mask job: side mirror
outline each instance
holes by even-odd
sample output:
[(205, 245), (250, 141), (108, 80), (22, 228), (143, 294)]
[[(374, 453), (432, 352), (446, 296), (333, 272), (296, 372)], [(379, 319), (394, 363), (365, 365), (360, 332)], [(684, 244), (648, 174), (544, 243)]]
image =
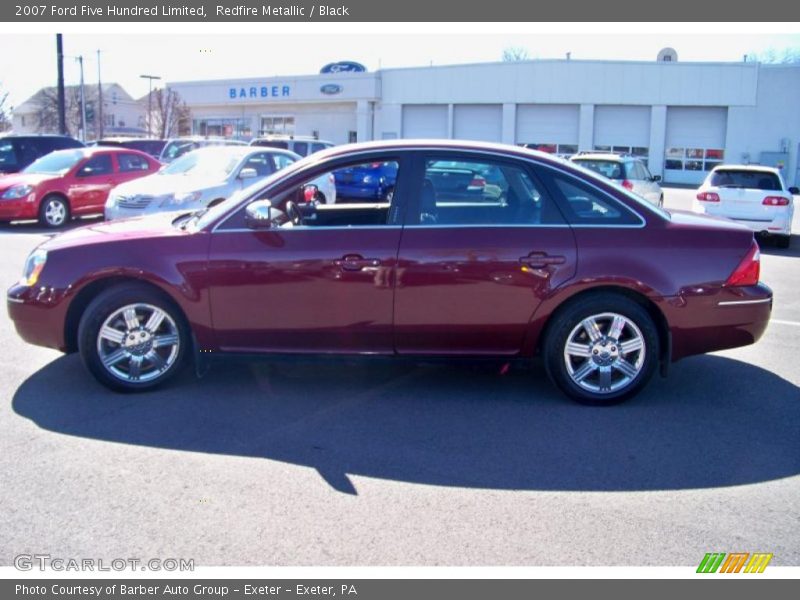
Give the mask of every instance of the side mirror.
[(245, 212), (245, 221), (247, 226), (252, 229), (267, 229), (273, 227), (273, 221), (276, 212), (270, 200), (257, 200), (247, 205)]
[(800, 195), (800, 188), (793, 186), (794, 187), (789, 187), (788, 191), (793, 195)]
[(258, 177), (258, 173), (255, 168), (246, 167), (241, 170), (238, 177), (241, 179), (249, 179)]
[(660, 182), (662, 179), (663, 178), (659, 175), (653, 175), (652, 177), (652, 181), (655, 182)]

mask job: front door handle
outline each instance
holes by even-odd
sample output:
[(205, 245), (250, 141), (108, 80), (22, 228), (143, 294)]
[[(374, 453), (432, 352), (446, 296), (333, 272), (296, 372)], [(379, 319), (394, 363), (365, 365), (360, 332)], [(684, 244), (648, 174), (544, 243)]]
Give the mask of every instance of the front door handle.
[(519, 258), (520, 263), (529, 267), (536, 268), (542, 268), (551, 265), (558, 265), (566, 263), (566, 257), (558, 255), (549, 255), (543, 252), (531, 252), (530, 254)]
[(381, 263), (380, 259), (371, 258), (365, 258), (357, 254), (350, 254), (334, 261), (334, 265), (346, 271), (358, 271), (368, 267), (379, 267)]

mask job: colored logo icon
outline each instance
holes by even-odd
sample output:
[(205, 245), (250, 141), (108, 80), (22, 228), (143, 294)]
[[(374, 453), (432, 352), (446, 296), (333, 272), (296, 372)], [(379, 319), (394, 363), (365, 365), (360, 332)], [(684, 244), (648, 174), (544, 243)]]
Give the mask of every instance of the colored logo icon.
[(773, 553), (706, 553), (695, 572), (699, 573), (763, 573), (773, 557)]

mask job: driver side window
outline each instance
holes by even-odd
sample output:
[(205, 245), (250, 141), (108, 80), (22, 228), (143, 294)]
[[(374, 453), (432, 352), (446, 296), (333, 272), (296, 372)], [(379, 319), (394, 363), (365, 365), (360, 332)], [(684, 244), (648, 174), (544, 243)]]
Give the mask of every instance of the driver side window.
[(382, 159), (345, 165), (311, 178), (281, 195), (273, 203), (286, 217), (285, 227), (371, 227), (391, 224), (395, 217), (392, 213), (394, 193), (400, 169), (398, 160)]

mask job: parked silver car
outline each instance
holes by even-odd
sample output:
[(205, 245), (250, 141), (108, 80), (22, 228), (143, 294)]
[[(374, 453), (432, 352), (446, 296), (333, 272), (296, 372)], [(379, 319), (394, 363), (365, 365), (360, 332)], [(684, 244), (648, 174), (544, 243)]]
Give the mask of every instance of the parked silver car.
[(163, 147), (157, 159), (162, 163), (167, 164), (192, 151), (202, 148), (212, 146), (247, 146), (245, 142), (222, 137), (206, 136), (190, 136), (186, 137), (174, 138), (168, 140)]
[(185, 210), (195, 210), (220, 202), (241, 189), (252, 184), (297, 161), (301, 157), (289, 151), (245, 146), (216, 146), (195, 150), (181, 157), (152, 175), (119, 185), (111, 191), (105, 206), (105, 218), (109, 220), (152, 213)]
[(602, 175), (640, 196), (657, 206), (663, 207), (664, 195), (659, 183), (662, 177), (652, 175), (642, 160), (633, 156), (601, 152), (579, 153), (571, 157), (571, 161)]

